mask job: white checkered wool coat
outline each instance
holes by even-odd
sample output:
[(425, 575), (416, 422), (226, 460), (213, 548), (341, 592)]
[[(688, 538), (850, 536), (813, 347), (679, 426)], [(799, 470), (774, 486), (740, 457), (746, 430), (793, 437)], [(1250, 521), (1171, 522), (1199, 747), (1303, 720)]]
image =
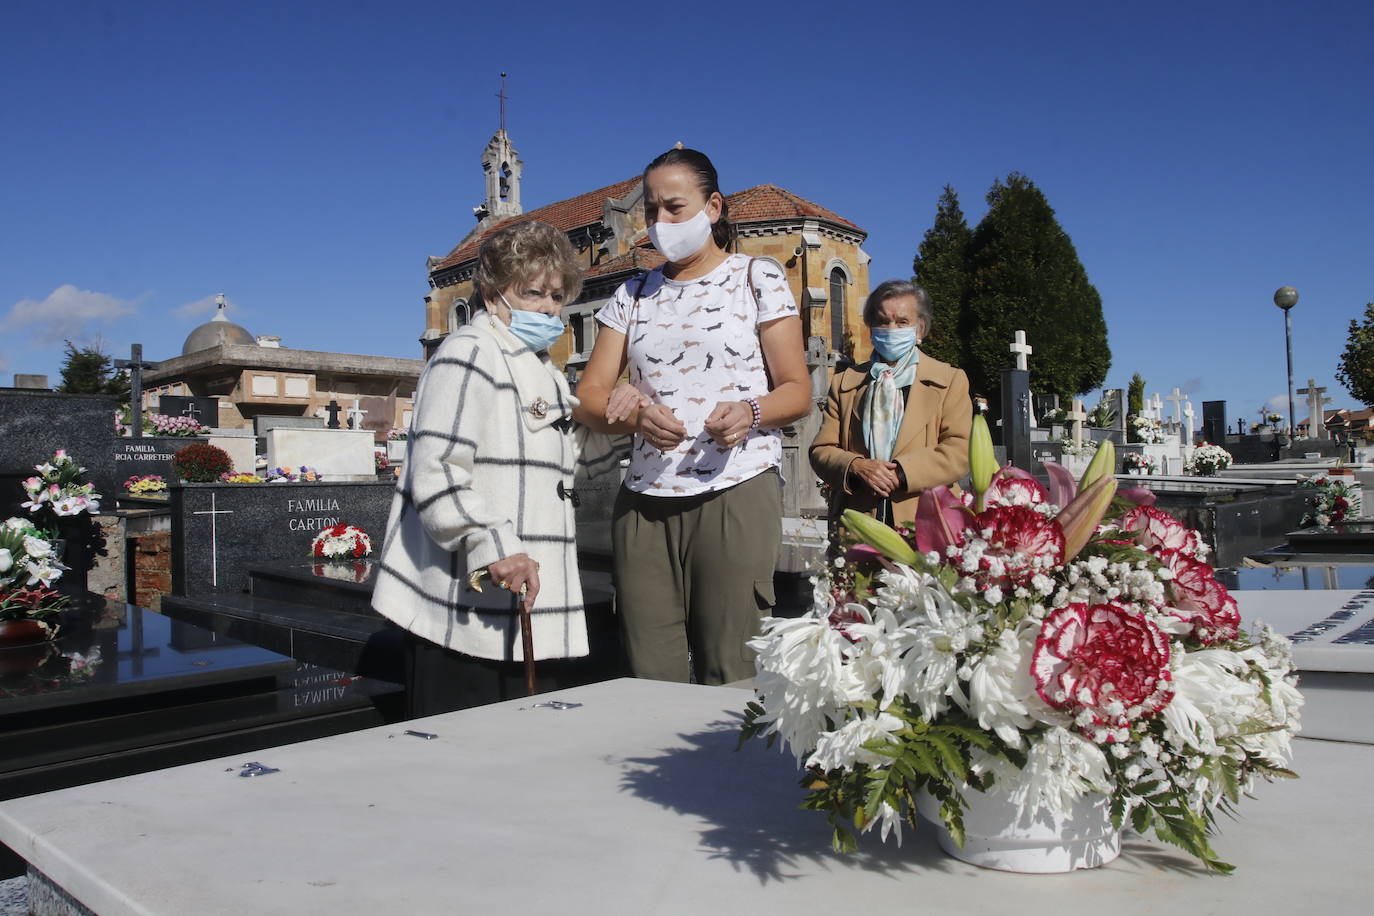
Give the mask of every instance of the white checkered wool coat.
[(474, 657), (512, 661), (524, 660), (513, 595), (485, 579), (480, 593), (468, 588), (469, 572), (523, 551), (540, 564), (540, 590), (532, 613), (534, 658), (581, 657), (589, 652), (576, 552), (573, 502), (559, 494), (573, 489), (578, 469), (593, 475), (617, 466), (610, 439), (575, 424), (570, 416), (576, 403), (562, 375), (545, 354), (535, 354), (489, 314), (480, 311), (469, 324), (449, 335), (429, 361), (420, 379), (409, 436), (408, 454), (392, 505), (372, 600), (373, 608), (411, 633)]

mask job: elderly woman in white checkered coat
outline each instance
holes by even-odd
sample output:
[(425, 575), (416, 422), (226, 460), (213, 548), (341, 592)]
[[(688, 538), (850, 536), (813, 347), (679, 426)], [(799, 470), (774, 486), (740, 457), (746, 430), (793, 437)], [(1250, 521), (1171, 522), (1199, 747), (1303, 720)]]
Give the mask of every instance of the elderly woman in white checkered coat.
[[(617, 465), (607, 437), (596, 437), (571, 421), (576, 400), (546, 351), (562, 333), (561, 306), (576, 299), (582, 282), (571, 246), (562, 232), (544, 223), (528, 222), (496, 232), (483, 242), (475, 282), (483, 309), (468, 324), (450, 333), (429, 361), (419, 383), (404, 472), (398, 484), (376, 578), (372, 606), (408, 632), (407, 677), (412, 715), (430, 714), (515, 696), (523, 654), (517, 603), (522, 600), (531, 612), (534, 659), (574, 658), (589, 653), (577, 559), (572, 494), (579, 463), (592, 474)], [(481, 574), (490, 582), (472, 587)]]

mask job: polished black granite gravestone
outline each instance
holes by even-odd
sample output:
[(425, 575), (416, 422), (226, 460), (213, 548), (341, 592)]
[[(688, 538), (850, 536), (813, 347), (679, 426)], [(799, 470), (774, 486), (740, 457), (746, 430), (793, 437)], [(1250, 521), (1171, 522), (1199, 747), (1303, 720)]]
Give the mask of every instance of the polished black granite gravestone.
[(200, 437), (143, 436), (139, 437), (122, 437), (115, 440), (112, 453), (112, 460), (118, 476), (119, 489), (111, 492), (118, 493), (123, 491), (122, 483), (132, 476), (158, 475), (170, 483), (174, 477), (171, 467), (171, 460), (176, 453), (193, 443), (205, 443), (207, 439)]
[(1326, 526), (1314, 526), (1287, 532), (1287, 545), (1293, 553), (1306, 554), (1314, 553), (1329, 554), (1354, 554), (1367, 555), (1374, 554), (1374, 520), (1354, 520)]
[(191, 417), (203, 426), (214, 427), (219, 426), (219, 399), (214, 397), (194, 396), (162, 395), (159, 399), (157, 413), (168, 416)]
[(123, 480), (112, 456), (115, 440), (114, 415), (119, 403), (113, 395), (80, 395), (19, 389), (1, 389), (0, 394), (0, 473), (7, 478), (0, 483), (0, 509), (8, 508), (12, 479), (31, 476), (33, 466), (48, 459), (59, 449), (64, 449), (88, 470), (85, 479), (95, 484), (96, 491), (112, 498)]
[(1145, 485), (1156, 493), (1158, 507), (1171, 513), (1187, 525), (1198, 530), (1214, 552), (1210, 562), (1217, 567), (1236, 567), (1248, 556), (1280, 545), (1302, 517), (1306, 508), (1306, 492), (1293, 484), (1281, 483), (1266, 484), (1231, 481), (1224, 478), (1198, 478), (1196, 482), (1174, 479), (1156, 483), (1149, 478), (1122, 478), (1122, 485)]
[(288, 563), (309, 560), (312, 541), (321, 530), (339, 523), (360, 526), (372, 536), (378, 548), (386, 527), (395, 481), (325, 482), (310, 483), (218, 484), (188, 484), (171, 487), (173, 571), (173, 593), (180, 596), (242, 593), (249, 585), (248, 568), (266, 563)]
[[(54, 641), (0, 647), (0, 800), (241, 752), (392, 722), (402, 713), (398, 686), (296, 661), (292, 658), (133, 606), (109, 601), (68, 625)], [(0, 877), (9, 869), (0, 847)]]
[[(320, 563), (261, 565), (250, 568), (250, 593), (163, 597), (162, 613), (232, 637), (290, 655), (299, 660), (369, 677), (405, 682), (405, 633), (370, 608), (375, 565), (367, 560), (344, 564)], [(627, 675), (612, 603), (609, 574), (585, 570), (582, 575), (590, 652), (586, 658), (544, 661), (539, 662), (540, 678), (559, 688)]]

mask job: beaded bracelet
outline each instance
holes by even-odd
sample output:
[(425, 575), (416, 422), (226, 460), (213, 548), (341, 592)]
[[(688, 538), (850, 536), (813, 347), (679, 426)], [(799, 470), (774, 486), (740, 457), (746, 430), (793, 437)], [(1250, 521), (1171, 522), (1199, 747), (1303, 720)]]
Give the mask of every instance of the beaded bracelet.
[(761, 408), (756, 398), (748, 398), (743, 401), (750, 407), (752, 415), (751, 429), (755, 429), (759, 428), (762, 418)]

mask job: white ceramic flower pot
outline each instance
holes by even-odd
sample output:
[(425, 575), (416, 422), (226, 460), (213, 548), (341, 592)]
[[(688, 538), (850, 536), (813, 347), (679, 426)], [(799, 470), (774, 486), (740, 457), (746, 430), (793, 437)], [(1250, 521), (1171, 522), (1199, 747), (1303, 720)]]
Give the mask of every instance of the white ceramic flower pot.
[(1010, 872), (1040, 874), (1069, 872), (1077, 869), (1099, 867), (1117, 858), (1120, 852), (1120, 831), (1112, 828), (1110, 817), (1110, 798), (1099, 794), (1082, 798), (1064, 818), (1044, 810), (1018, 818), (1016, 805), (1003, 793), (986, 794), (966, 789), (963, 794), (968, 806), (963, 815), (965, 842), (962, 848), (956, 845), (939, 816), (939, 801), (923, 791), (917, 799), (917, 810), (936, 830), (940, 846), (948, 855), (977, 866)]
[(387, 459), (393, 463), (403, 463), (406, 459), (408, 448), (408, 440), (387, 440), (386, 445)]

